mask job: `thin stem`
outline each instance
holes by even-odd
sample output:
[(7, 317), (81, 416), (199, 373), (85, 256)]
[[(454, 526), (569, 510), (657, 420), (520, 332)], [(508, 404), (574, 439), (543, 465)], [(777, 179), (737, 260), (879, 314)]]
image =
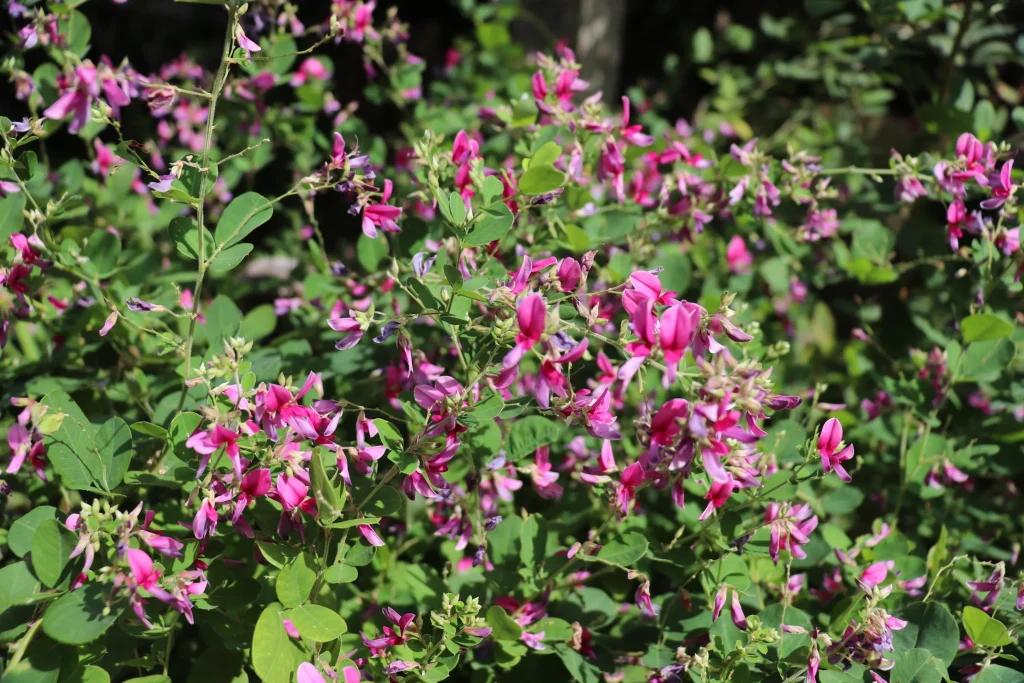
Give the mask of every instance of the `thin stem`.
[(961, 20), (948, 57), (943, 69), (943, 82), (941, 94), (939, 99), (940, 103), (945, 103), (949, 95), (955, 63), (956, 56), (962, 44), (963, 40), (971, 22), (971, 15), (973, 7), (973, 0), (967, 0), (963, 15)]
[(229, 16), (222, 49), (220, 64), (209, 99), (209, 105), (204, 143), (202, 167), (199, 171), (201, 175), (197, 212), (198, 238), (198, 270), (193, 295), (193, 303), (188, 333), (185, 342), (185, 369), (183, 383), (176, 412), (181, 413), (188, 391), (188, 383), (192, 369), (192, 351), (201, 298), (202, 287), (208, 263), (204, 262), (205, 246), (205, 199), (210, 169), (210, 154), (214, 134), (216, 107), (230, 68), (229, 56), (233, 40), (234, 30), (237, 19), (232, 4), (228, 9)]

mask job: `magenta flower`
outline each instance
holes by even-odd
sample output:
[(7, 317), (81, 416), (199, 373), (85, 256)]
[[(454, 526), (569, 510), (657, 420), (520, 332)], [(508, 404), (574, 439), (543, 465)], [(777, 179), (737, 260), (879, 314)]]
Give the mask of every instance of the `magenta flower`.
[(74, 114), (68, 129), (70, 133), (74, 134), (89, 122), (92, 103), (102, 95), (110, 106), (115, 118), (118, 116), (119, 108), (129, 104), (130, 100), (108, 69), (101, 79), (95, 67), (88, 62), (75, 68), (73, 83), (70, 90), (66, 91), (51, 105), (44, 112), (44, 117), (52, 119), (63, 119), (70, 113)]
[(388, 232), (402, 232), (396, 222), (402, 212), (402, 207), (386, 205), (392, 194), (393, 185), (391, 180), (385, 180), (380, 203), (366, 205), (363, 209), (362, 230), (368, 237), (376, 238), (378, 234), (376, 228), (380, 228)]
[(682, 431), (682, 423), (688, 415), (688, 402), (684, 399), (675, 398), (665, 402), (651, 420), (651, 443), (669, 447), (674, 444), (677, 438)]
[(630, 116), (630, 99), (623, 95), (622, 100), (623, 108), (621, 134), (626, 141), (633, 145), (641, 147), (648, 147), (654, 143), (654, 137), (642, 133), (642, 126), (639, 124), (629, 126)]
[(211, 537), (216, 535), (216, 528), (219, 518), (218, 513), (212, 501), (208, 498), (203, 500), (192, 522), (192, 527), (195, 538), (201, 540), (207, 537)]
[(725, 482), (717, 481), (713, 481), (704, 499), (709, 501), (705, 509), (699, 517), (699, 521), (704, 521), (712, 514), (713, 510), (721, 507), (725, 504), (735, 488), (735, 482), (731, 475), (727, 475), (727, 479)]
[(452, 162), (457, 165), (464, 165), (468, 163), (479, 155), (479, 143), (475, 140), (471, 139), (464, 130), (460, 130), (453, 141), (452, 158)]
[(847, 483), (852, 482), (852, 477), (844, 468), (841, 463), (852, 458), (854, 454), (854, 448), (852, 444), (847, 446), (843, 443), (843, 431), (842, 426), (837, 418), (831, 418), (823, 425), (818, 442), (818, 451), (821, 458), (823, 468), (826, 473), (835, 471), (841, 480)]
[(700, 323), (700, 308), (695, 306), (689, 306), (684, 303), (671, 306), (662, 314), (660, 324), (660, 342), (667, 368), (663, 376), (663, 386), (667, 389), (675, 380), (679, 362), (685, 354)]
[(237, 478), (242, 479), (242, 466), (240, 452), (237, 441), (240, 435), (236, 432), (216, 424), (208, 431), (198, 431), (190, 436), (185, 445), (201, 455), (200, 463), (197, 469), (197, 477), (201, 476), (205, 470), (212, 454), (218, 450), (221, 446), (225, 446), (225, 453), (232, 464)]
[[(336, 343), (335, 348), (338, 350), (347, 350), (353, 348), (361, 339), (368, 327), (354, 317), (341, 317), (328, 319), (328, 324), (333, 330), (346, 333), (346, 336)], [(355, 315), (353, 311), (350, 311), (350, 316)]]
[(521, 301), (517, 308), (517, 320), (519, 328), (519, 332), (516, 337), (516, 345), (505, 357), (503, 361), (503, 367), (510, 368), (518, 364), (525, 352), (533, 347), (542, 337), (545, 329), (546, 321), (546, 307), (544, 298), (538, 294), (532, 294)]
[(1002, 166), (998, 175), (995, 175), (989, 179), (992, 195), (992, 197), (981, 202), (981, 207), (985, 209), (995, 209), (1001, 207), (1014, 193), (1016, 189), (1012, 182), (1011, 175), (1013, 164), (1013, 159), (1008, 159)]
[(556, 272), (561, 290), (565, 292), (575, 292), (580, 284), (582, 276), (582, 265), (575, 259), (567, 257), (560, 262)]
[(812, 511), (808, 504), (794, 506), (772, 502), (768, 504), (765, 513), (765, 520), (771, 530), (769, 549), (769, 553), (774, 563), (778, 563), (780, 549), (789, 549), (795, 557), (802, 559), (806, 556), (801, 546), (809, 542), (809, 535), (816, 527), (818, 523), (818, 517), (811, 515)]

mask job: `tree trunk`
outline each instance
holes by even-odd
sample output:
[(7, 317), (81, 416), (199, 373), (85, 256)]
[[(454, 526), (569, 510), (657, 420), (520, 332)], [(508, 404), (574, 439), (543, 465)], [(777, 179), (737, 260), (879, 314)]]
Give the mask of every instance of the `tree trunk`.
[(581, 78), (591, 83), (591, 92), (601, 90), (607, 102), (618, 96), (620, 63), (622, 56), (626, 0), (523, 0), (524, 19), (514, 27), (515, 37), (531, 51), (553, 52), (552, 40), (568, 38), (582, 67)]

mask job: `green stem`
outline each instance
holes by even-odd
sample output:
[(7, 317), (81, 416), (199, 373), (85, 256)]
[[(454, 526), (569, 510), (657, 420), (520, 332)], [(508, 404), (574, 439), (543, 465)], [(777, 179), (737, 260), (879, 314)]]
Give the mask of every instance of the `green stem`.
[(180, 414), (185, 403), (192, 366), (192, 351), (201, 298), (202, 287), (207, 267), (204, 257), (205, 251), (205, 200), (210, 169), (210, 155), (214, 134), (216, 107), (230, 68), (229, 56), (233, 42), (234, 29), (237, 20), (232, 3), (228, 8), (229, 16), (224, 38), (220, 63), (210, 95), (206, 126), (201, 174), (197, 212), (198, 238), (198, 270), (193, 295), (193, 302), (188, 333), (185, 342), (185, 369), (183, 383), (176, 412)]

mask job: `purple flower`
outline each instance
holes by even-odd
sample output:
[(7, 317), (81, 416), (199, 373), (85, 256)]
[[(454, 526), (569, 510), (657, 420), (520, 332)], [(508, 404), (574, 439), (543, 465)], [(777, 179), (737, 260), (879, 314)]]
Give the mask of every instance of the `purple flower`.
[(151, 303), (134, 297), (130, 297), (125, 301), (129, 309), (134, 312), (160, 312), (166, 310), (163, 306)]
[(149, 182), (147, 186), (155, 192), (159, 192), (163, 193), (170, 192), (175, 176), (169, 174), (159, 176), (159, 181)]
[(526, 646), (537, 651), (544, 651), (546, 648), (542, 641), (545, 636), (545, 632), (543, 631), (536, 633), (529, 633), (524, 631), (521, 636), (521, 639)]

